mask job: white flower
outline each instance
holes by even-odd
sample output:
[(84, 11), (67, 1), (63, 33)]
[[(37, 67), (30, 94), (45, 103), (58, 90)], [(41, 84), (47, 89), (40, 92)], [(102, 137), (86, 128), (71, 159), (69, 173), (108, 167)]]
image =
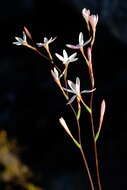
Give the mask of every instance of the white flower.
[(48, 41), (48, 38), (46, 37), (44, 37), (44, 42), (42, 43), (37, 43), (35, 44), (39, 47), (43, 47), (41, 46), (46, 47), (56, 39), (56, 37), (54, 38), (51, 37)]
[(66, 64), (68, 65), (70, 62), (74, 62), (78, 60), (78, 58), (76, 58), (77, 54), (78, 53), (74, 53), (70, 56), (69, 57), (66, 51), (67, 50), (63, 50), (63, 56), (62, 56), (57, 53), (55, 54), (59, 60), (63, 62), (63, 64), (67, 65)]
[(71, 96), (73, 97), (69, 100), (68, 104), (71, 104), (74, 100), (77, 96), (77, 98), (79, 102), (82, 98), (81, 99), (81, 94), (85, 93), (89, 93), (94, 91), (95, 89), (90, 90), (86, 90), (80, 91), (80, 80), (77, 76), (76, 81), (75, 85), (72, 81), (68, 80), (68, 84), (70, 88), (71, 89), (68, 89), (64, 88), (65, 91), (69, 92), (74, 94), (74, 96)]
[(83, 34), (81, 31), (79, 34), (79, 44), (76, 45), (66, 44), (66, 46), (72, 49), (80, 49), (84, 47), (86, 45), (91, 41), (91, 37), (88, 41), (84, 42), (84, 39)]
[(14, 42), (12, 43), (19, 46), (20, 45), (26, 45), (27, 43), (26, 35), (24, 31), (23, 32), (23, 38), (17, 37), (14, 38), (18, 41), (16, 42)]

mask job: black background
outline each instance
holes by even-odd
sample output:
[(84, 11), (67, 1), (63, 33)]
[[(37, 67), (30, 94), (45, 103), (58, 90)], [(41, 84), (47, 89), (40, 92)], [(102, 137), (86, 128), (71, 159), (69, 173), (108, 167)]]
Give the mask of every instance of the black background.
[[(21, 154), (21, 158), (37, 175), (36, 182), (46, 189), (53, 190), (83, 189), (86, 186), (87, 182), (84, 176), (81, 158), (79, 153), (61, 127), (58, 122), (59, 117), (63, 116), (67, 119), (74, 125), (73, 117), (66, 105), (66, 103), (59, 90), (52, 80), (50, 75), (51, 65), (33, 51), (23, 47), (17, 47), (12, 44), (15, 36), (21, 36), (24, 25), (31, 31), (34, 41), (39, 42), (45, 36), (49, 37), (54, 36), (58, 37), (52, 46), (53, 52), (62, 52), (65, 43), (76, 43), (78, 39), (78, 35), (81, 30), (87, 36), (86, 26), (81, 14), (70, 5), (63, 1), (55, 1), (45, 1), (47, 2), (38, 1), (28, 2), (28, 6), (26, 9), (22, 4), (13, 1), (10, 5), (8, 1), (1, 3), (0, 28), (0, 125), (1, 129), (5, 129), (10, 137), (16, 138), (20, 146), (24, 148)], [(126, 44), (124, 44), (114, 37), (103, 23), (99, 23), (97, 27), (97, 32), (95, 44), (93, 52), (95, 77), (97, 89), (94, 102), (95, 106), (95, 122), (97, 126), (99, 111), (99, 106), (103, 98), (106, 100), (106, 115), (101, 135), (98, 144), (103, 189), (113, 189), (118, 190), (126, 188), (127, 151), (126, 146), (127, 133), (126, 124), (127, 119), (126, 102), (127, 75), (126, 56), (127, 49)], [(84, 118), (81, 122), (82, 137), (84, 142), (84, 146), (89, 157), (91, 167), (94, 175), (94, 161), (90, 138), (90, 132), (87, 126), (89, 123), (88, 118), (84, 113)], [(82, 67), (72, 66), (74, 71), (70, 76), (74, 80), (78, 73), (83, 73)], [(87, 86), (87, 79), (82, 79), (82, 85)]]

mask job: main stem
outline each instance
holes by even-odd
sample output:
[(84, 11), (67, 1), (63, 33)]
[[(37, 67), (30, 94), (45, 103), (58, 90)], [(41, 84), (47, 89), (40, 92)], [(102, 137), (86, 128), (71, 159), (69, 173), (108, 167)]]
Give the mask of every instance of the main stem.
[(92, 109), (93, 99), (93, 92), (91, 95), (90, 105), (91, 111), (90, 118), (91, 122), (92, 132), (94, 144), (94, 152), (95, 156), (96, 170), (97, 178), (99, 189), (100, 190), (102, 190), (100, 179), (99, 168), (98, 159), (98, 155), (96, 143), (95, 138), (95, 133), (93, 119)]
[(80, 151), (85, 165), (85, 169), (86, 168), (89, 180), (90, 181), (91, 189), (94, 190), (94, 186), (90, 171), (90, 169), (89, 169), (86, 157), (82, 147), (81, 137), (80, 126), (79, 120), (77, 119), (78, 133), (80, 147)]

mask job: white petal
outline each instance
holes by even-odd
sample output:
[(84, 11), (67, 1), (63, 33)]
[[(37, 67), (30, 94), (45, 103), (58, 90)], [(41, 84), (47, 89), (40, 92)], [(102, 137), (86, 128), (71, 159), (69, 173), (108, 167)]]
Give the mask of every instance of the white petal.
[(26, 42), (26, 35), (24, 31), (23, 32), (23, 42)]
[(20, 42), (13, 42), (14, 45), (18, 45), (18, 46), (23, 44)]
[(74, 62), (78, 60), (78, 58), (76, 58), (70, 61), (68, 62)]
[(79, 37), (79, 45), (82, 46), (83, 46), (84, 43), (83, 34), (84, 33), (80, 32)]
[[(77, 56), (77, 53), (72, 54), (69, 58), (69, 61), (72, 62), (74, 61), (76, 56)], [(77, 58), (76, 57), (76, 59), (77, 59)]]
[(19, 37), (15, 37), (15, 38), (17, 41), (22, 43), (23, 41), (23, 39)]
[(68, 55), (66, 51), (67, 50), (63, 50), (63, 56), (66, 61), (68, 59)]
[(69, 101), (67, 104), (71, 104), (74, 100), (76, 97), (76, 95), (74, 95)]
[(54, 74), (55, 74), (57, 78), (59, 78), (59, 74), (56, 68), (54, 66)]
[(48, 44), (52, 42), (53, 41), (52, 36), (47, 42)]
[(80, 49), (80, 47), (81, 46), (77, 45), (66, 44), (66, 47), (73, 49)]
[(74, 93), (76, 93), (76, 87), (74, 83), (72, 81), (68, 80), (68, 84), (70, 88), (71, 88)]
[(37, 43), (35, 44), (39, 47), (42, 47), (43, 45), (43, 43)]
[(96, 88), (95, 88), (91, 90), (85, 90), (81, 91), (81, 95), (83, 93), (90, 93), (96, 90)]
[(76, 79), (76, 92), (79, 93), (80, 93), (80, 80), (78, 76)]
[(90, 42), (92, 38), (90, 36), (90, 39), (86, 41), (83, 45), (84, 46), (85, 46)]
[(75, 94), (75, 92), (73, 92), (73, 91), (69, 89), (63, 88), (65, 91)]
[(48, 41), (48, 40), (45, 36), (44, 38), (44, 43), (47, 43)]
[(64, 62), (64, 58), (60, 55), (57, 53), (55, 53), (56, 57), (61, 61)]

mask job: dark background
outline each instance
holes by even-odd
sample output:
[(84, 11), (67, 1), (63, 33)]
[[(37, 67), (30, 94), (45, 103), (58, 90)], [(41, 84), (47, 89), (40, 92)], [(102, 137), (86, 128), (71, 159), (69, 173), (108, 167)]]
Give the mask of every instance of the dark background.
[[(103, 1), (96, 1), (96, 5), (88, 2), (82, 4), (78, 6), (71, 1), (69, 3), (63, 0), (59, 1), (56, 0), (52, 1), (47, 0), (46, 2), (30, 0), (16, 1), (7, 1), (1, 1), (0, 12), (0, 128), (6, 130), (9, 136), (15, 138), (23, 149), (21, 153), (21, 158), (36, 174), (36, 183), (48, 190), (78, 190), (88, 188), (87, 181), (84, 175), (82, 162), (79, 153), (58, 123), (59, 117), (63, 116), (70, 121), (74, 125), (73, 117), (67, 107), (64, 99), (50, 76), (51, 65), (34, 52), (26, 48), (12, 45), (15, 36), (21, 36), (24, 25), (31, 31), (34, 41), (39, 42), (45, 36), (49, 37), (59, 36), (52, 46), (54, 52), (62, 52), (65, 43), (76, 43), (78, 39), (78, 35), (80, 31), (87, 35), (86, 26), (81, 14), (82, 7), (90, 8), (94, 13), (98, 13), (100, 18), (97, 30), (96, 40), (93, 52), (94, 64), (94, 69), (97, 89), (94, 102), (95, 106), (95, 122), (97, 126), (99, 111), (99, 106), (103, 98), (106, 100), (106, 115), (102, 132), (98, 144), (102, 181), (104, 189), (115, 190), (125, 189), (127, 184), (127, 176), (126, 172), (127, 168), (127, 152), (126, 148), (127, 130), (126, 125), (127, 117), (126, 102), (127, 74), (127, 58), (126, 54), (127, 50), (126, 36), (123, 35), (126, 30), (126, 2), (112, 1), (108, 9), (109, 2), (105, 0), (106, 9)], [(94, 160), (91, 149), (90, 133), (87, 127), (88, 123), (88, 118), (84, 116), (82, 120), (82, 136), (90, 162), (94, 177)], [(76, 71), (70, 75), (74, 79), (78, 71), (82, 73), (82, 69), (72, 66)], [(84, 84), (82, 80), (82, 85), (87, 86), (87, 81), (84, 76)], [(104, 12), (109, 9), (109, 14)]]

